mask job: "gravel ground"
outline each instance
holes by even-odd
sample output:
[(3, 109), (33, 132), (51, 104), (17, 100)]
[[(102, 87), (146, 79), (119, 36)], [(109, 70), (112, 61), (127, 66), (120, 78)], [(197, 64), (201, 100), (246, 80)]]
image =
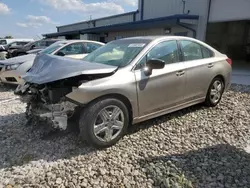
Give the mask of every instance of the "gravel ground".
[(0, 86), (0, 187), (44, 187), (173, 187), (225, 187), (231, 188), (250, 187), (250, 137), (250, 87), (237, 85), (233, 85), (230, 91), (225, 94), (220, 105), (215, 108), (209, 108), (199, 105), (186, 109), (131, 127), (128, 134), (116, 146), (103, 150), (95, 150), (79, 140), (77, 132), (60, 132), (44, 136), (45, 129), (39, 125), (33, 126), (25, 126), (25, 119), (24, 115), (25, 107), (18, 99), (12, 99), (15, 97), (10, 88), (4, 88)]

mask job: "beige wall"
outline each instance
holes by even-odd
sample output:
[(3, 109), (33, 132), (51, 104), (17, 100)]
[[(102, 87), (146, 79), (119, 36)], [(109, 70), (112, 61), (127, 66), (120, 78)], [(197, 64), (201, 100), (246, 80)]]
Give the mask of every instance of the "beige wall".
[[(144, 0), (144, 19), (149, 19), (161, 17), (169, 16), (177, 14), (183, 14), (183, 4), (181, 0)], [(186, 14), (189, 9), (190, 13), (190, 15), (198, 15), (199, 17), (197, 29), (197, 38), (201, 40), (205, 40), (206, 27), (207, 25), (208, 9), (209, 1), (207, 0), (186, 0), (186, 8), (185, 12)], [(233, 0), (236, 1), (238, 0)]]
[(250, 1), (248, 0), (212, 0), (210, 17), (209, 20), (211, 22), (223, 22), (228, 21), (245, 20), (249, 20), (250, 18)]
[[(120, 37), (125, 38), (129, 37), (142, 36), (159, 35), (165, 35), (167, 36), (167, 34), (165, 34), (164, 28), (154, 28), (152, 29), (137, 30), (133, 31), (126, 31), (110, 32), (107, 38), (106, 39), (107, 42), (111, 41), (116, 39), (116, 37)], [(171, 28), (172, 32), (168, 35), (174, 35), (175, 33), (182, 32), (188, 32), (188, 36), (192, 37), (192, 32), (189, 31), (183, 28), (179, 27), (173, 27)]]

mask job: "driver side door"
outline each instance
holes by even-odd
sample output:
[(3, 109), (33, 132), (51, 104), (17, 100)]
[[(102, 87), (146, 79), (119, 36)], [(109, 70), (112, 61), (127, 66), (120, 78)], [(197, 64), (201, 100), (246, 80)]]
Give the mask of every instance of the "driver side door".
[[(137, 84), (137, 88), (139, 109), (139, 116), (141, 117), (154, 114), (155, 113), (163, 111), (172, 107), (176, 106), (184, 101), (184, 97), (186, 77), (185, 72), (184, 63), (181, 62), (180, 49), (176, 40), (162, 42), (154, 46), (142, 59), (137, 65), (135, 71), (135, 75)], [(150, 76), (145, 75), (145, 66), (146, 62), (151, 59), (159, 59), (165, 61), (165, 68), (157, 70), (153, 70)]]

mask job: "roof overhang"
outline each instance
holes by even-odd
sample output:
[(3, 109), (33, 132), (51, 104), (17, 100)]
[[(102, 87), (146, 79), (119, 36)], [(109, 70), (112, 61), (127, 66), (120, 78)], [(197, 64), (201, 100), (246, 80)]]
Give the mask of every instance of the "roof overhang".
[(44, 34), (43, 36), (50, 37), (64, 36), (68, 35), (81, 34), (96, 33), (100, 33), (114, 31), (134, 30), (139, 29), (145, 29), (155, 27), (160, 27), (168, 25), (174, 25), (180, 22), (181, 21), (195, 21), (199, 19), (199, 15), (189, 15), (183, 14), (185, 15), (181, 15), (177, 14), (179, 15), (175, 15), (164, 17), (158, 18), (145, 20), (118, 24), (110, 25), (99, 27), (91, 28), (87, 29), (77, 30), (65, 32), (52, 33), (48, 34)]

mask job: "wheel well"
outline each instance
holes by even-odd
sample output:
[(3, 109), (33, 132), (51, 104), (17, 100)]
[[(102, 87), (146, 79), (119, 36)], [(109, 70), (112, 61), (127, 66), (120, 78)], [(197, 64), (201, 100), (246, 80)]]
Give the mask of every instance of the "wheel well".
[(225, 86), (225, 79), (222, 75), (218, 75), (214, 77), (214, 79), (216, 78), (220, 78), (223, 82)]
[(123, 95), (119, 94), (109, 94), (102, 96), (98, 98), (97, 98), (93, 101), (91, 103), (96, 101), (99, 100), (110, 98), (114, 98), (119, 100), (124, 103), (128, 110), (129, 114), (129, 125), (131, 125), (133, 118), (133, 111), (132, 106), (128, 98)]
[(218, 75), (216, 76), (210, 81), (210, 85), (208, 87), (207, 94), (208, 92), (210, 87), (212, 83), (215, 78), (220, 78), (223, 82), (225, 87), (225, 79), (222, 75)]

